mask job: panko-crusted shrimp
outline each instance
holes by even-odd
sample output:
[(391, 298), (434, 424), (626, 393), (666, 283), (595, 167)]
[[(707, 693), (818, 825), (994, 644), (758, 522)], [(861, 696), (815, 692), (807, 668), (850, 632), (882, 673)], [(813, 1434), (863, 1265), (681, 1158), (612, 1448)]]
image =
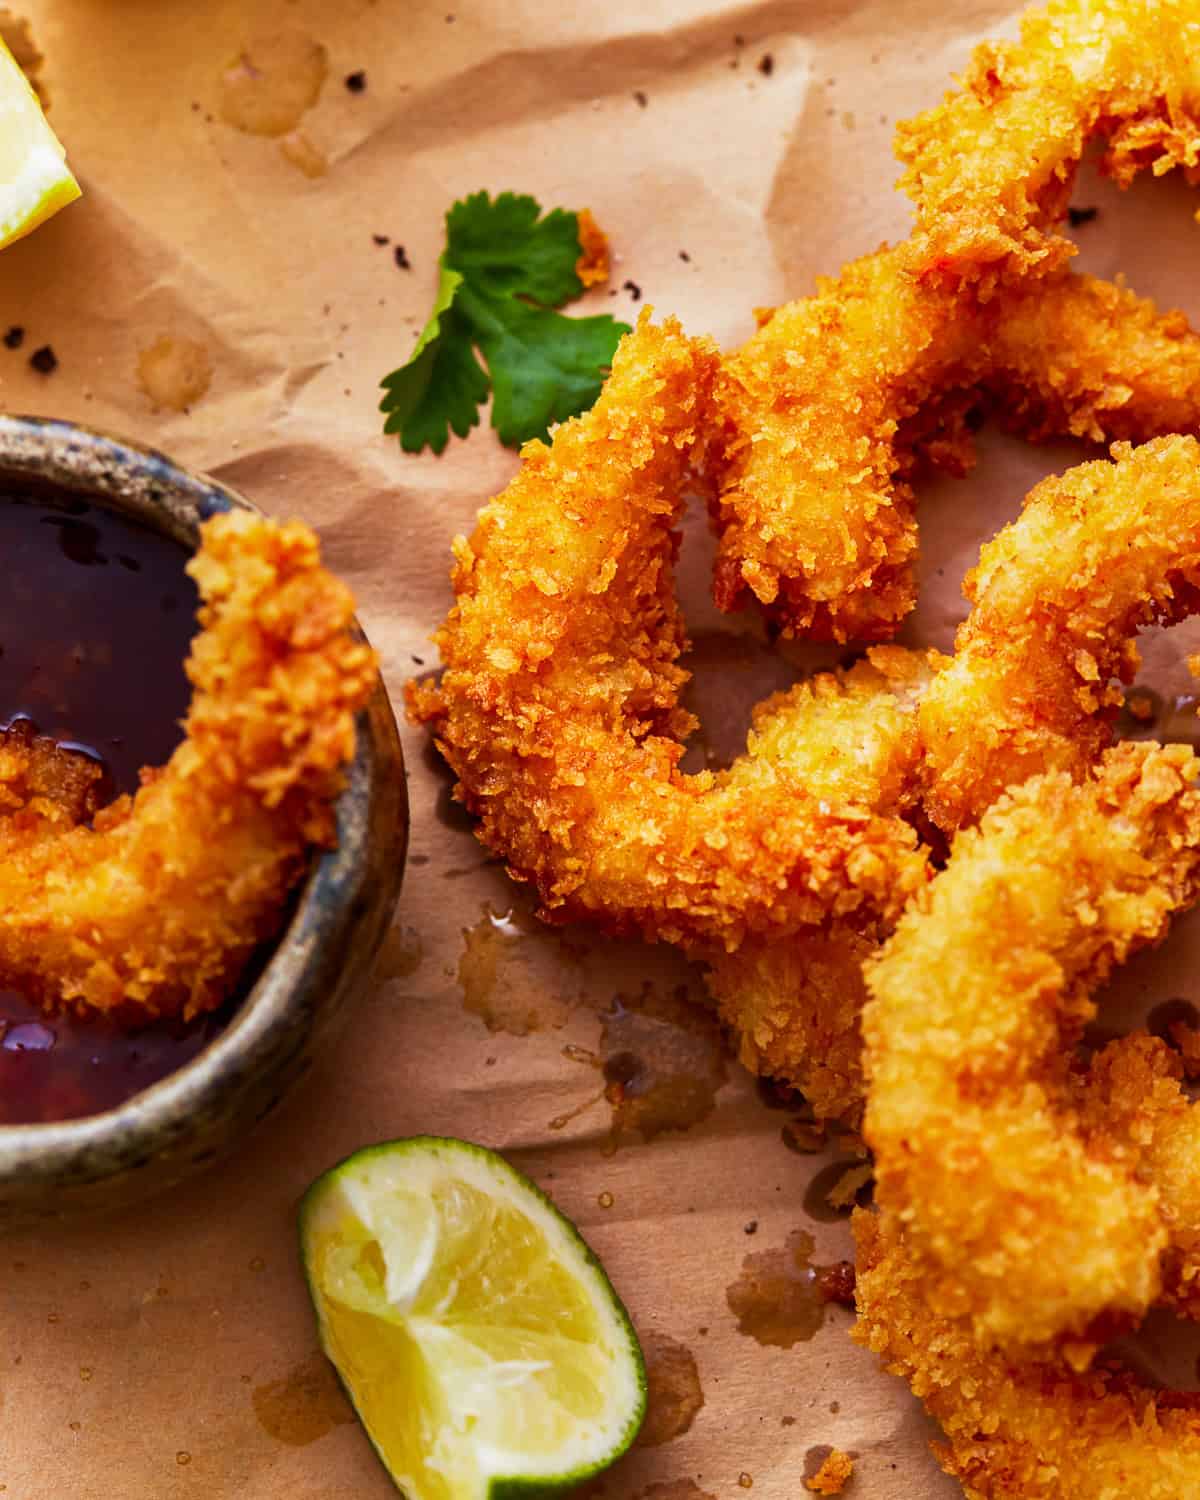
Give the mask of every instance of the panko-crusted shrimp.
[(1095, 1012), (1092, 991), (1129, 953), (1164, 936), (1172, 915), (1200, 899), (1200, 763), (1187, 747), (1124, 744), (1106, 752), (1094, 773), (1077, 783), (1061, 770), (1034, 778), (989, 809), (978, 828), (958, 834), (947, 866), (909, 908), (866, 978), (871, 997), (863, 1016), (869, 1096), (863, 1131), (876, 1156), (878, 1202), (898, 1215), (914, 1245), (933, 1265), (926, 1288), (931, 1306), (965, 1316), (982, 1338), (1009, 1346), (1050, 1343), (1063, 1336), (1086, 1338), (1097, 1319), (1141, 1316), (1162, 1290), (1159, 1256), (1171, 1239), (1158, 1190), (1128, 1157), (1091, 1147), (1068, 1078), (1069, 1050)]
[(878, 1354), (887, 1370), (904, 1378), (944, 1430), (947, 1442), (933, 1447), (945, 1471), (960, 1480), (967, 1500), (1192, 1500), (1200, 1491), (1200, 1413), (1194, 1393), (1155, 1389), (1115, 1360), (1080, 1372), (1060, 1356), (1021, 1359), (979, 1347), (969, 1318), (932, 1308), (928, 1295), (931, 1267), (909, 1239), (897, 1214), (860, 1211), (855, 1217), (857, 1248), (856, 1296), (859, 1318), (851, 1336)]
[(298, 522), (283, 525), (237, 510), (206, 522), (200, 549), (188, 566), (202, 593), (201, 624), (186, 667), (194, 689), (184, 739), (164, 768), (144, 773), (140, 791), (99, 811), (92, 825), (29, 840), (16, 820), (0, 821), (0, 982), (22, 988), (53, 1007), (191, 1015), (215, 1007), (227, 996), (254, 948), (277, 930), (290, 889), (303, 871), (311, 848), (334, 841), (333, 805), (355, 747), (354, 713), (365, 704), (377, 680), (373, 653), (353, 630), (349, 590), (321, 567), (315, 534)]
[(1191, 0), (1055, 0), (1024, 15), (1018, 41), (980, 45), (960, 86), (934, 108), (898, 127), (895, 148), (906, 169), (900, 184), (917, 204), (917, 226), (905, 255), (922, 277), (977, 282), (985, 295), (1000, 281), (1015, 282), (1051, 272), (1073, 254), (1072, 244), (1053, 231), (1065, 214), (1077, 167), (1093, 137), (1105, 142), (1100, 168), (1124, 187), (1147, 166), (1158, 176), (1177, 166), (1194, 182), (1200, 174), (1200, 15)]
[(456, 542), (455, 605), (437, 637), (446, 669), (437, 687), (414, 685), (409, 697), (415, 716), (434, 725), (439, 745), (459, 778), (459, 795), (481, 819), (481, 839), (506, 859), (511, 873), (534, 884), (548, 917), (597, 919), (608, 929), (731, 951), (748, 935), (784, 937), (820, 928), (833, 917), (867, 925), (898, 909), (925, 877), (925, 858), (904, 820), (820, 798), (784, 762), (751, 750), (724, 773), (685, 775), (677, 768), (692, 721), (679, 705), (683, 628), (672, 586), (676, 533), (689, 461), (703, 439), (717, 357), (711, 345), (686, 338), (673, 321), (656, 328), (645, 316), (617, 351), (611, 375), (593, 409), (556, 430), (552, 445), (529, 444), (514, 482), (482, 512), (473, 538)]
[(1113, 739), (1112, 721), (1123, 698), (1113, 679), (1131, 680), (1139, 660), (1133, 636), (1144, 625), (1176, 622), (1200, 607), (1200, 443), (1188, 436), (1156, 439), (1136, 449), (1115, 447), (1116, 462), (1091, 462), (1044, 481), (1029, 494), (1020, 517), (983, 547), (979, 564), (963, 583), (973, 611), (959, 629), (953, 660), (937, 673), (920, 706), (925, 808), (946, 832), (974, 821), (1004, 790), (1041, 771), (1059, 768), (1080, 774)]
[(714, 594), (722, 609), (736, 609), (752, 595), (785, 634), (875, 641), (892, 636), (915, 602), (913, 570), (918, 541), (912, 473), (919, 457), (961, 475), (972, 463), (971, 411), (997, 409), (1013, 429), (1039, 439), (1055, 435), (1137, 440), (1200, 428), (1200, 339), (1178, 312), (1163, 313), (1122, 287), (1069, 273), (981, 306), (966, 292), (917, 284), (899, 247), (852, 262), (836, 280), (820, 280), (817, 294), (776, 309), (743, 348), (722, 361), (715, 388), (716, 429), (706, 452), (719, 545)]

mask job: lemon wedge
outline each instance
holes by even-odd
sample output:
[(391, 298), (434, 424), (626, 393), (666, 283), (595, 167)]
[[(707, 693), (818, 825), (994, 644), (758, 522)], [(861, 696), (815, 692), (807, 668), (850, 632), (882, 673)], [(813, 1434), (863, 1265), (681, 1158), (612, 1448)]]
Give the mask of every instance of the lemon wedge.
[(29, 233), (63, 207), (80, 196), (80, 189), (66, 163), (65, 150), (46, 120), (38, 98), (9, 49), (0, 40), (0, 249)]
[(420, 1137), (363, 1149), (314, 1182), (300, 1206), (301, 1249), (322, 1341), (381, 1460), (407, 1500), (501, 1500), (567, 1490), (605, 1468), (630, 1446), (645, 1413), (645, 1369), (629, 1317), (594, 1255), (571, 1224), (532, 1183), (486, 1149), (451, 1139)]

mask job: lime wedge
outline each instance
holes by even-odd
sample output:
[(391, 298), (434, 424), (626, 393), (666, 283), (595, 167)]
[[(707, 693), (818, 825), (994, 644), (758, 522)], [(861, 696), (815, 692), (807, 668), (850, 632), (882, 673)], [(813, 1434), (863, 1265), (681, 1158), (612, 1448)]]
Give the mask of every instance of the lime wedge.
[(80, 196), (80, 188), (66, 164), (64, 149), (44, 117), (40, 102), (10, 50), (0, 40), (0, 248), (29, 233), (57, 211)]
[(534, 1185), (489, 1150), (456, 1140), (420, 1136), (363, 1149), (318, 1179), (305, 1195), (300, 1212), (301, 1251), (323, 1343), (378, 1454), (398, 1488), (411, 1500), (501, 1500), (569, 1489), (606, 1467), (629, 1447), (645, 1414), (645, 1370), (629, 1317), (595, 1257), (573, 1226)]

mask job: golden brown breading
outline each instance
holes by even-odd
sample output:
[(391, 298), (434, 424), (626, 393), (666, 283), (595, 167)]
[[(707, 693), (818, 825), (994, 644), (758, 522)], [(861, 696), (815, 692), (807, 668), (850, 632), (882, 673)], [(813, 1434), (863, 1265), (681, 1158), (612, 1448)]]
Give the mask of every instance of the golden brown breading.
[(299, 522), (282, 526), (243, 512), (231, 512), (205, 524), (200, 550), (189, 565), (204, 600), (187, 669), (194, 691), (184, 739), (164, 769), (144, 774), (139, 792), (100, 811), (94, 823), (31, 842), (0, 825), (0, 981), (39, 995), (49, 1005), (191, 1015), (221, 1003), (257, 944), (274, 933), (311, 846), (333, 840), (332, 806), (354, 748), (354, 712), (366, 702), (376, 680), (373, 652), (351, 633), (352, 601), (345, 587), (320, 567), (316, 537)]
[(925, 808), (947, 832), (972, 822), (1006, 789), (1041, 771), (1059, 768), (1078, 774), (1113, 740), (1112, 722), (1122, 697), (1110, 679), (1131, 680), (1139, 659), (1132, 637), (1144, 624), (1177, 622), (1200, 604), (1200, 444), (1188, 436), (1156, 439), (1137, 449), (1116, 445), (1116, 462), (1096, 461), (1044, 481), (1030, 493), (1020, 517), (983, 547), (979, 564), (963, 582), (973, 610), (958, 632), (954, 659), (936, 675), (919, 708), (919, 722), (925, 754)]
[(858, 1212), (854, 1225), (858, 1248), (856, 1290), (859, 1319), (851, 1336), (878, 1354), (890, 1372), (904, 1377), (946, 1434), (948, 1444), (934, 1446), (944, 1469), (961, 1481), (967, 1500), (1193, 1500), (1200, 1491), (1200, 1416), (1194, 1394), (1150, 1389), (1121, 1367), (1094, 1368), (1081, 1374), (1061, 1360), (1015, 1363), (1005, 1354), (980, 1350), (968, 1319), (943, 1315), (930, 1307), (925, 1293), (930, 1268), (906, 1240), (895, 1214)]
[(1178, 165), (1194, 181), (1200, 168), (1200, 15), (1191, 0), (1056, 0), (1024, 16), (1018, 42), (980, 45), (959, 88), (947, 94), (943, 103), (897, 128), (896, 152), (907, 168), (899, 183), (917, 204), (918, 223), (908, 251), (909, 264), (925, 278), (976, 279), (986, 294), (1002, 274), (1008, 279), (1044, 274), (1063, 264), (1074, 248), (1051, 228), (1065, 213), (1079, 162), (1092, 135), (1105, 139), (1102, 169), (1124, 187), (1147, 166), (1158, 176)]
[[(892, 928), (882, 919), (868, 929), (834, 920), (821, 930), (778, 940), (749, 937), (736, 952), (712, 955), (707, 979), (721, 1016), (737, 1037), (741, 1061), (755, 1073), (780, 1079), (802, 1092), (817, 1116), (856, 1123), (861, 1114), (863, 1090), (859, 1017), (866, 995), (861, 966)], [(919, 752), (914, 708), (930, 674), (925, 655), (881, 646), (846, 674), (822, 674), (762, 703), (755, 711), (752, 750), (785, 764), (819, 797), (864, 806), (879, 814), (905, 813), (917, 803)]]
[(1158, 1255), (1168, 1242), (1157, 1191), (1122, 1161), (1090, 1151), (1067, 1081), (1068, 1049), (1095, 1012), (1091, 991), (1131, 952), (1162, 937), (1173, 914), (1200, 899), (1200, 762), (1185, 746), (1121, 745), (1107, 752), (1091, 778), (1076, 784), (1062, 771), (1036, 778), (1001, 799), (975, 829), (957, 836), (946, 868), (911, 906), (866, 978), (871, 997), (863, 1018), (869, 1095), (863, 1134), (876, 1153), (878, 1201), (898, 1214), (914, 1246), (932, 1262), (925, 1293), (933, 1310), (965, 1315), (982, 1337), (1009, 1345), (1047, 1343), (1065, 1334), (1085, 1337), (1095, 1318), (1142, 1315), (1161, 1290)]
[(966, 291), (921, 287), (907, 272), (902, 248), (875, 253), (845, 267), (837, 280), (820, 280), (817, 295), (778, 308), (741, 350), (723, 360), (715, 388), (717, 427), (706, 453), (719, 545), (714, 595), (722, 609), (736, 609), (751, 592), (786, 634), (869, 640), (889, 638), (915, 603), (916, 521), (910, 475), (918, 455), (960, 475), (972, 462), (971, 434), (964, 420), (973, 406), (999, 406), (1009, 426), (1033, 437), (1142, 438), (1200, 427), (1200, 339), (1177, 312), (1164, 315), (1123, 288), (1087, 277), (1063, 275), (980, 308)]
[(846, 1453), (833, 1449), (824, 1459), (816, 1473), (805, 1481), (805, 1488), (813, 1493), (824, 1495), (841, 1495), (853, 1474), (853, 1459)]
[(702, 438), (716, 356), (710, 344), (686, 339), (673, 321), (656, 328), (645, 315), (620, 347), (602, 394), (590, 412), (558, 428), (550, 446), (530, 443), (513, 483), (482, 512), (473, 538), (456, 540), (455, 606), (437, 638), (446, 668), (439, 685), (410, 688), (410, 705), (416, 718), (435, 724), (439, 745), (460, 779), (459, 795), (482, 820), (481, 839), (506, 858), (512, 875), (535, 883), (545, 916), (596, 919), (611, 929), (731, 951), (749, 934), (787, 936), (841, 917), (867, 925), (901, 907), (907, 894), (925, 880), (925, 859), (904, 820), (820, 799), (785, 763), (751, 749), (726, 772), (684, 775), (677, 769), (692, 722), (677, 701), (686, 674), (677, 662), (685, 636), (672, 585), (682, 488), (693, 449)]
[(1163, 1301), (1189, 1317), (1200, 1318), (1200, 1109), (1190, 1101), (1181, 1084), (1184, 1070), (1183, 1059), (1163, 1042), (1144, 1033), (1133, 1033), (1109, 1044), (1072, 1086), (1072, 1096), (1089, 1153), (1119, 1162), (1156, 1188), (1162, 1217), (1169, 1239), (1162, 1261)]

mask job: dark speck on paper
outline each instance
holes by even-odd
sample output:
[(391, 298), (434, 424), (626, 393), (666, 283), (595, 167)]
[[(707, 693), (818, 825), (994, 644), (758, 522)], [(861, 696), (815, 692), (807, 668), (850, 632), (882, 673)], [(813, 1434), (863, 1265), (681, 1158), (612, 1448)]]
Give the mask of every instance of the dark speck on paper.
[(774, 70), (774, 61), (772, 53), (765, 53), (760, 59), (757, 65), (758, 72), (766, 77), (771, 76)]
[(1089, 223), (1097, 218), (1099, 211), (1097, 207), (1085, 207), (1081, 208), (1072, 207), (1068, 208), (1068, 218), (1070, 226), (1077, 228)]
[(366, 73), (362, 69), (346, 75), (344, 82), (347, 90), (353, 93), (361, 93), (365, 91), (367, 83)]
[(395, 263), (400, 269), (407, 270), (411, 270), (411, 265), (404, 246), (398, 244), (394, 249), (394, 257)]
[(639, 106), (644, 109), (648, 103), (648, 96), (643, 90), (634, 90), (633, 97)]
[(377, 246), (386, 246), (390, 241), (390, 237), (385, 234), (372, 234), (373, 243)]
[(25, 338), (25, 329), (19, 325), (12, 325), (3, 336), (3, 342), (6, 348), (13, 350), (20, 348)]
[(640, 286), (631, 280), (626, 280), (622, 285), (623, 289), (629, 292), (632, 299), (635, 303), (641, 300), (642, 292)]
[(47, 376), (51, 375), (58, 367), (59, 361), (51, 346), (45, 345), (34, 351), (29, 360), (31, 367), (40, 374)]

